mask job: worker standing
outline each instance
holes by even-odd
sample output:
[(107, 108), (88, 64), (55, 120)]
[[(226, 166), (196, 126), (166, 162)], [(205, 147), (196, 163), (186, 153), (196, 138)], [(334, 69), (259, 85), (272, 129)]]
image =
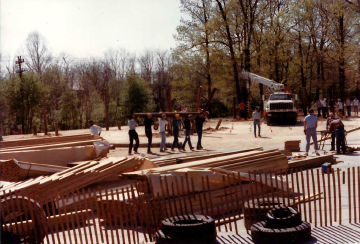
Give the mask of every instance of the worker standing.
[(198, 136), (198, 140), (196, 149), (199, 150), (203, 149), (201, 141), (202, 137), (203, 127), (203, 123), (206, 121), (208, 121), (206, 117), (205, 116), (204, 112), (200, 112), (198, 117), (196, 119), (195, 117), (196, 132)]
[(354, 101), (353, 99), (354, 112), (356, 116), (358, 116), (358, 112), (359, 100), (355, 97)]
[(171, 149), (171, 151), (174, 151), (174, 147), (177, 146), (177, 147), (180, 152), (180, 147), (179, 142), (178, 140), (180, 127), (179, 127), (181, 122), (181, 118), (179, 114), (175, 114), (175, 118), (173, 119), (171, 123), (173, 128), (173, 132), (174, 140)]
[(253, 115), (254, 130), (254, 134), (255, 138), (257, 137), (256, 134), (256, 125), (258, 128), (258, 137), (261, 137), (261, 131), (260, 127), (261, 123), (260, 121), (261, 115), (258, 108), (255, 108), (255, 112), (253, 112), (252, 117)]
[(152, 114), (150, 113), (148, 113), (146, 118), (144, 120), (145, 130), (145, 134), (148, 139), (148, 148), (147, 152), (148, 154), (152, 154), (151, 148), (152, 140), (152, 129), (151, 127), (153, 123), (154, 125), (154, 120), (152, 118)]
[(129, 142), (130, 140), (129, 147), (129, 155), (131, 155), (133, 145), (133, 141), (134, 139), (136, 143), (134, 149), (134, 154), (138, 154), (137, 150), (139, 146), (139, 140), (138, 135), (135, 129), (136, 129), (136, 126), (138, 126), (138, 122), (134, 119), (134, 115), (130, 115), (128, 116), (129, 136)]
[(322, 104), (323, 103), (319, 101), (321, 100), (317, 100), (316, 105), (318, 113), (318, 116), (316, 117), (321, 117)]
[(243, 101), (243, 99), (239, 105), (240, 113), (240, 118), (244, 118), (246, 120), (245, 106), (246, 108), (247, 106)]
[(164, 114), (162, 114), (160, 119), (159, 120), (159, 133), (161, 137), (160, 150), (160, 152), (165, 152), (167, 150), (166, 147), (166, 141), (165, 128), (168, 123), (168, 121), (166, 119), (166, 115)]
[(347, 109), (347, 113), (348, 117), (351, 117), (351, 101), (348, 97), (345, 101), (345, 104)]
[(304, 122), (304, 132), (306, 136), (306, 151), (305, 156), (308, 156), (308, 152), (310, 148), (310, 139), (311, 137), (314, 143), (314, 146), (316, 153), (317, 156), (321, 156), (320, 155), (318, 151), (317, 134), (316, 135), (317, 124), (318, 126), (317, 118), (318, 117), (314, 116), (314, 110), (312, 109), (309, 110), (310, 115), (306, 116)]
[(336, 146), (337, 154), (340, 154), (340, 147), (342, 147), (343, 154), (347, 154), (346, 153), (345, 134), (344, 125), (341, 120), (342, 119), (335, 119), (337, 120), (333, 120), (330, 124), (329, 132), (334, 132), (335, 130), (336, 138)]
[[(326, 125), (326, 129), (329, 130), (330, 128), (330, 123), (334, 120), (339, 118), (335, 118), (335, 114), (332, 112), (329, 113), (330, 117), (327, 118)], [(335, 140), (336, 134), (335, 136), (335, 132), (334, 130), (331, 134), (331, 147), (330, 151), (335, 151)]]
[(327, 113), (327, 102), (326, 98), (323, 98), (322, 103), (321, 101), (322, 109), (322, 116), (325, 120), (326, 119)]
[(100, 136), (101, 132), (101, 127), (97, 125), (96, 126), (92, 120), (89, 120), (88, 122), (89, 128), (90, 126), (90, 131), (91, 135)]
[(341, 119), (344, 114), (343, 111), (343, 103), (342, 103), (340, 98), (339, 97), (337, 105), (338, 115)]
[(189, 143), (190, 150), (191, 150), (195, 149), (192, 146), (190, 135), (191, 126), (193, 122), (193, 117), (190, 113), (186, 119), (185, 117), (184, 124), (184, 128), (185, 138), (184, 142), (182, 146), (182, 150), (185, 151), (185, 147), (187, 142)]

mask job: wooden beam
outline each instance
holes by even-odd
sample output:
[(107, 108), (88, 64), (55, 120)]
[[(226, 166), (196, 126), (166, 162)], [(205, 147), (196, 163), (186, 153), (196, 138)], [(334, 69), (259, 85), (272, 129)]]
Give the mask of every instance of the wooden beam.
[(208, 111), (207, 110), (210, 106), (212, 100), (214, 96), (217, 89), (218, 88), (213, 88), (211, 95), (206, 104), (204, 108), (203, 109), (204, 111)]
[[(156, 113), (150, 113), (151, 114), (153, 118), (160, 118), (162, 114), (164, 114), (168, 117), (172, 117), (171, 118), (175, 117), (175, 114), (179, 114), (182, 117), (186, 117), (190, 114), (194, 116), (196, 116), (200, 114), (197, 112), (158, 112)], [(146, 118), (148, 114), (148, 113), (134, 113), (134, 116), (140, 118)]]
[(197, 100), (196, 105), (196, 110), (194, 111), (198, 112), (200, 107), (200, 101), (203, 87), (201, 85), (198, 90)]
[(218, 130), (219, 129), (222, 122), (222, 118), (221, 120), (220, 118), (215, 128), (215, 130)]

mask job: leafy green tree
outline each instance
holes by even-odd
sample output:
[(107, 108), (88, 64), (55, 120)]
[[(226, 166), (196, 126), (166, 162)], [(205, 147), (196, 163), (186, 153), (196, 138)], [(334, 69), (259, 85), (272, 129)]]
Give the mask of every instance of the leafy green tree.
[(121, 95), (122, 101), (122, 105), (124, 110), (127, 114), (131, 114), (135, 112), (148, 112), (152, 111), (154, 107), (154, 103), (152, 97), (150, 88), (148, 87), (146, 83), (142, 78), (135, 74), (130, 74), (125, 81)]

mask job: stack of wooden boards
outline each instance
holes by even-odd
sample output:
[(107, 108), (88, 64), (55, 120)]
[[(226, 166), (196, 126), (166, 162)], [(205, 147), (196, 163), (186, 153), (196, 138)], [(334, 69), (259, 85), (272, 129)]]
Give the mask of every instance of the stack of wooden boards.
[(22, 181), (27, 179), (44, 175), (49, 175), (66, 170), (68, 167), (57, 166), (53, 165), (42, 164), (23, 162), (19, 162), (13, 159), (8, 160), (0, 160), (0, 180), (3, 181), (15, 182)]
[(294, 140), (290, 141), (285, 141), (285, 144), (284, 149), (291, 152), (300, 152), (300, 144), (301, 140)]
[[(204, 168), (212, 168), (216, 167), (237, 172), (245, 172), (262, 171), (266, 172), (272, 170), (280, 171), (288, 169), (288, 161), (286, 156), (281, 153), (278, 149), (267, 150), (263, 151), (262, 148), (250, 148), (252, 149), (241, 150), (227, 153), (195, 157), (187, 157), (162, 160), (157, 160), (155, 159), (152, 161), (161, 167), (150, 169), (153, 172), (162, 172), (185, 168), (201, 167)], [(120, 175), (120, 179), (144, 179), (144, 171), (135, 171), (134, 172), (124, 173)]]
[(81, 189), (94, 183), (110, 179), (125, 171), (140, 169), (145, 161), (144, 159), (130, 158), (123, 157), (121, 158), (109, 158), (98, 161), (90, 161), (48, 176), (42, 176), (22, 182), (14, 183), (4, 186), (0, 188), (0, 196), (2, 197), (15, 191), (25, 196), (30, 196), (36, 199), (41, 198), (41, 202), (46, 201), (44, 202), (52, 201), (51, 196), (53, 192), (61, 193), (63, 195), (67, 195), (71, 193), (75, 190)]
[[(33, 163), (48, 164), (62, 166), (67, 166), (67, 163), (79, 161), (91, 160), (96, 158), (96, 154), (93, 143), (103, 141), (102, 137), (86, 134), (82, 134), (80, 135), (49, 137), (38, 137), (13, 141), (6, 141), (0, 142), (0, 159), (5, 160), (14, 159), (21, 161)], [(108, 150), (105, 150), (102, 156), (106, 156)]]

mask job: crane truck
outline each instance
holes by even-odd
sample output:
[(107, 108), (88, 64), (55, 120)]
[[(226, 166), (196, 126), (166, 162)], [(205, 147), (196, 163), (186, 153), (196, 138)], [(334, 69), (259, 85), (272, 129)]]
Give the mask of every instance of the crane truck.
[(274, 121), (279, 120), (283, 121), (287, 121), (291, 124), (296, 124), (297, 120), (297, 110), (295, 106), (295, 100), (297, 100), (297, 94), (292, 94), (286, 93), (284, 84), (280, 84), (272, 80), (268, 79), (247, 71), (243, 70), (242, 74), (245, 79), (265, 85), (272, 94), (268, 95), (263, 95), (262, 98), (264, 106), (263, 108), (265, 112), (265, 117), (267, 125), (269, 125)]

